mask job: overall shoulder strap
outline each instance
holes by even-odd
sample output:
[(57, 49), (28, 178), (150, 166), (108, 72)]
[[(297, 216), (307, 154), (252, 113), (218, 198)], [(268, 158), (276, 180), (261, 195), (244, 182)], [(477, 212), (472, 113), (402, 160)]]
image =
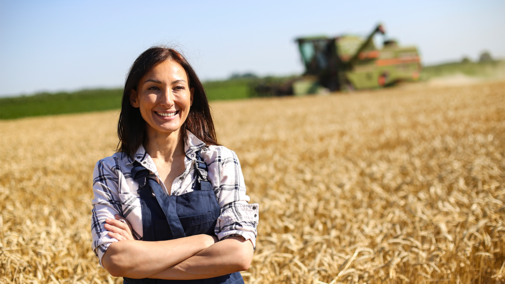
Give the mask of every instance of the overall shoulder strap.
[(133, 168), (131, 171), (131, 175), (135, 182), (139, 183), (139, 189), (137, 190), (140, 190), (146, 186), (147, 182), (147, 177), (149, 174), (149, 170), (148, 170), (137, 161), (136, 160), (133, 164)]
[(212, 186), (208, 179), (208, 167), (201, 156), (201, 150), (200, 150), (195, 153), (196, 159), (195, 167), (195, 171), (197, 175), (197, 180), (194, 186), (195, 191), (196, 190), (211, 190)]

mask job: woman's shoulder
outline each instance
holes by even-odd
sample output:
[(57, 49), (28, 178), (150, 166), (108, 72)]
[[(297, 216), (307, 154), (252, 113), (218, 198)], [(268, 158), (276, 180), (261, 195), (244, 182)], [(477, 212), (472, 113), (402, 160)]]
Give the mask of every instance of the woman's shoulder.
[(224, 146), (220, 145), (208, 145), (192, 133), (189, 131), (187, 131), (187, 136), (188, 136), (185, 147), (186, 147), (186, 154), (189, 154), (190, 157), (199, 152), (204, 160), (207, 162), (207, 159), (214, 159), (226, 157), (236, 157), (235, 152)]
[(112, 155), (107, 157), (105, 157), (97, 161), (99, 162), (96, 163), (102, 163), (106, 164), (122, 161), (128, 162), (130, 160), (126, 153), (122, 152), (116, 152)]
[(236, 153), (232, 150), (224, 146), (211, 145), (203, 148), (201, 152), (201, 156), (207, 165), (219, 165), (223, 166), (226, 164), (232, 164), (239, 165), (239, 161)]
[(235, 152), (232, 150), (224, 146), (218, 145), (211, 145), (203, 148), (201, 154), (202, 152), (202, 155), (216, 156), (227, 157), (231, 157), (236, 156)]
[(126, 165), (131, 163), (131, 160), (126, 153), (122, 152), (117, 152), (112, 155), (101, 159), (97, 161), (95, 168), (97, 168), (106, 169), (114, 171), (115, 170), (119, 170), (125, 167)]

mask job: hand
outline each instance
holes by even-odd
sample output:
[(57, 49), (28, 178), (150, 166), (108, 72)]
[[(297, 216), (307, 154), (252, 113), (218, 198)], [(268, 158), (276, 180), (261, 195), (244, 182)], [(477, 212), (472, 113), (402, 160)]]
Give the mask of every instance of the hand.
[(115, 219), (109, 219), (111, 218), (106, 219), (106, 223), (104, 226), (107, 231), (109, 236), (118, 240), (118, 241), (129, 240), (135, 240), (132, 233), (131, 227), (127, 220), (119, 215), (115, 215)]

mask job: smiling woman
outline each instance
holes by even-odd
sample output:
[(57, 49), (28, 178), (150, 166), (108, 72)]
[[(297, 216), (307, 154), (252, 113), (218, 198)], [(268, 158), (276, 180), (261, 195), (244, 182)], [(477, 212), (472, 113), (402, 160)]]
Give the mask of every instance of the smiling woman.
[(175, 61), (171, 60), (166, 60), (154, 66), (140, 81), (136, 91), (133, 89), (130, 98), (132, 107), (139, 108), (142, 117), (146, 122), (148, 136), (166, 133), (177, 133), (187, 118), (192, 102), (194, 89), (190, 89), (187, 76), (183, 67)]
[(238, 158), (233, 151), (218, 145), (208, 101), (201, 83), (189, 63), (175, 50), (163, 47), (153, 47), (142, 53), (133, 64), (125, 85), (118, 128), (119, 144), (117, 153), (98, 162), (94, 170), (93, 185), (94, 192), (92, 222), (93, 248), (104, 268), (114, 276), (123, 276), (125, 283), (178, 283), (182, 280), (186, 283), (244, 283), (239, 271), (248, 269), (251, 262), (257, 233), (258, 204), (250, 204)]

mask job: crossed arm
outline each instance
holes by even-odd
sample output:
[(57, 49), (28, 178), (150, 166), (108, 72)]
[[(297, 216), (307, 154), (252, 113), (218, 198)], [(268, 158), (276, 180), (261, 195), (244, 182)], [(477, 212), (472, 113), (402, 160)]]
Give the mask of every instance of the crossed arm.
[(128, 225), (117, 220), (107, 219), (105, 227), (109, 232), (109, 236), (116, 238), (119, 242), (112, 243), (105, 253), (102, 259), (103, 266), (111, 275), (132, 278), (178, 279), (182, 280), (210, 278), (248, 269), (253, 258), (253, 247), (251, 242), (245, 240), (241, 237), (233, 237), (217, 242), (214, 237), (207, 235), (197, 235), (173, 240), (152, 242), (134, 240)]

